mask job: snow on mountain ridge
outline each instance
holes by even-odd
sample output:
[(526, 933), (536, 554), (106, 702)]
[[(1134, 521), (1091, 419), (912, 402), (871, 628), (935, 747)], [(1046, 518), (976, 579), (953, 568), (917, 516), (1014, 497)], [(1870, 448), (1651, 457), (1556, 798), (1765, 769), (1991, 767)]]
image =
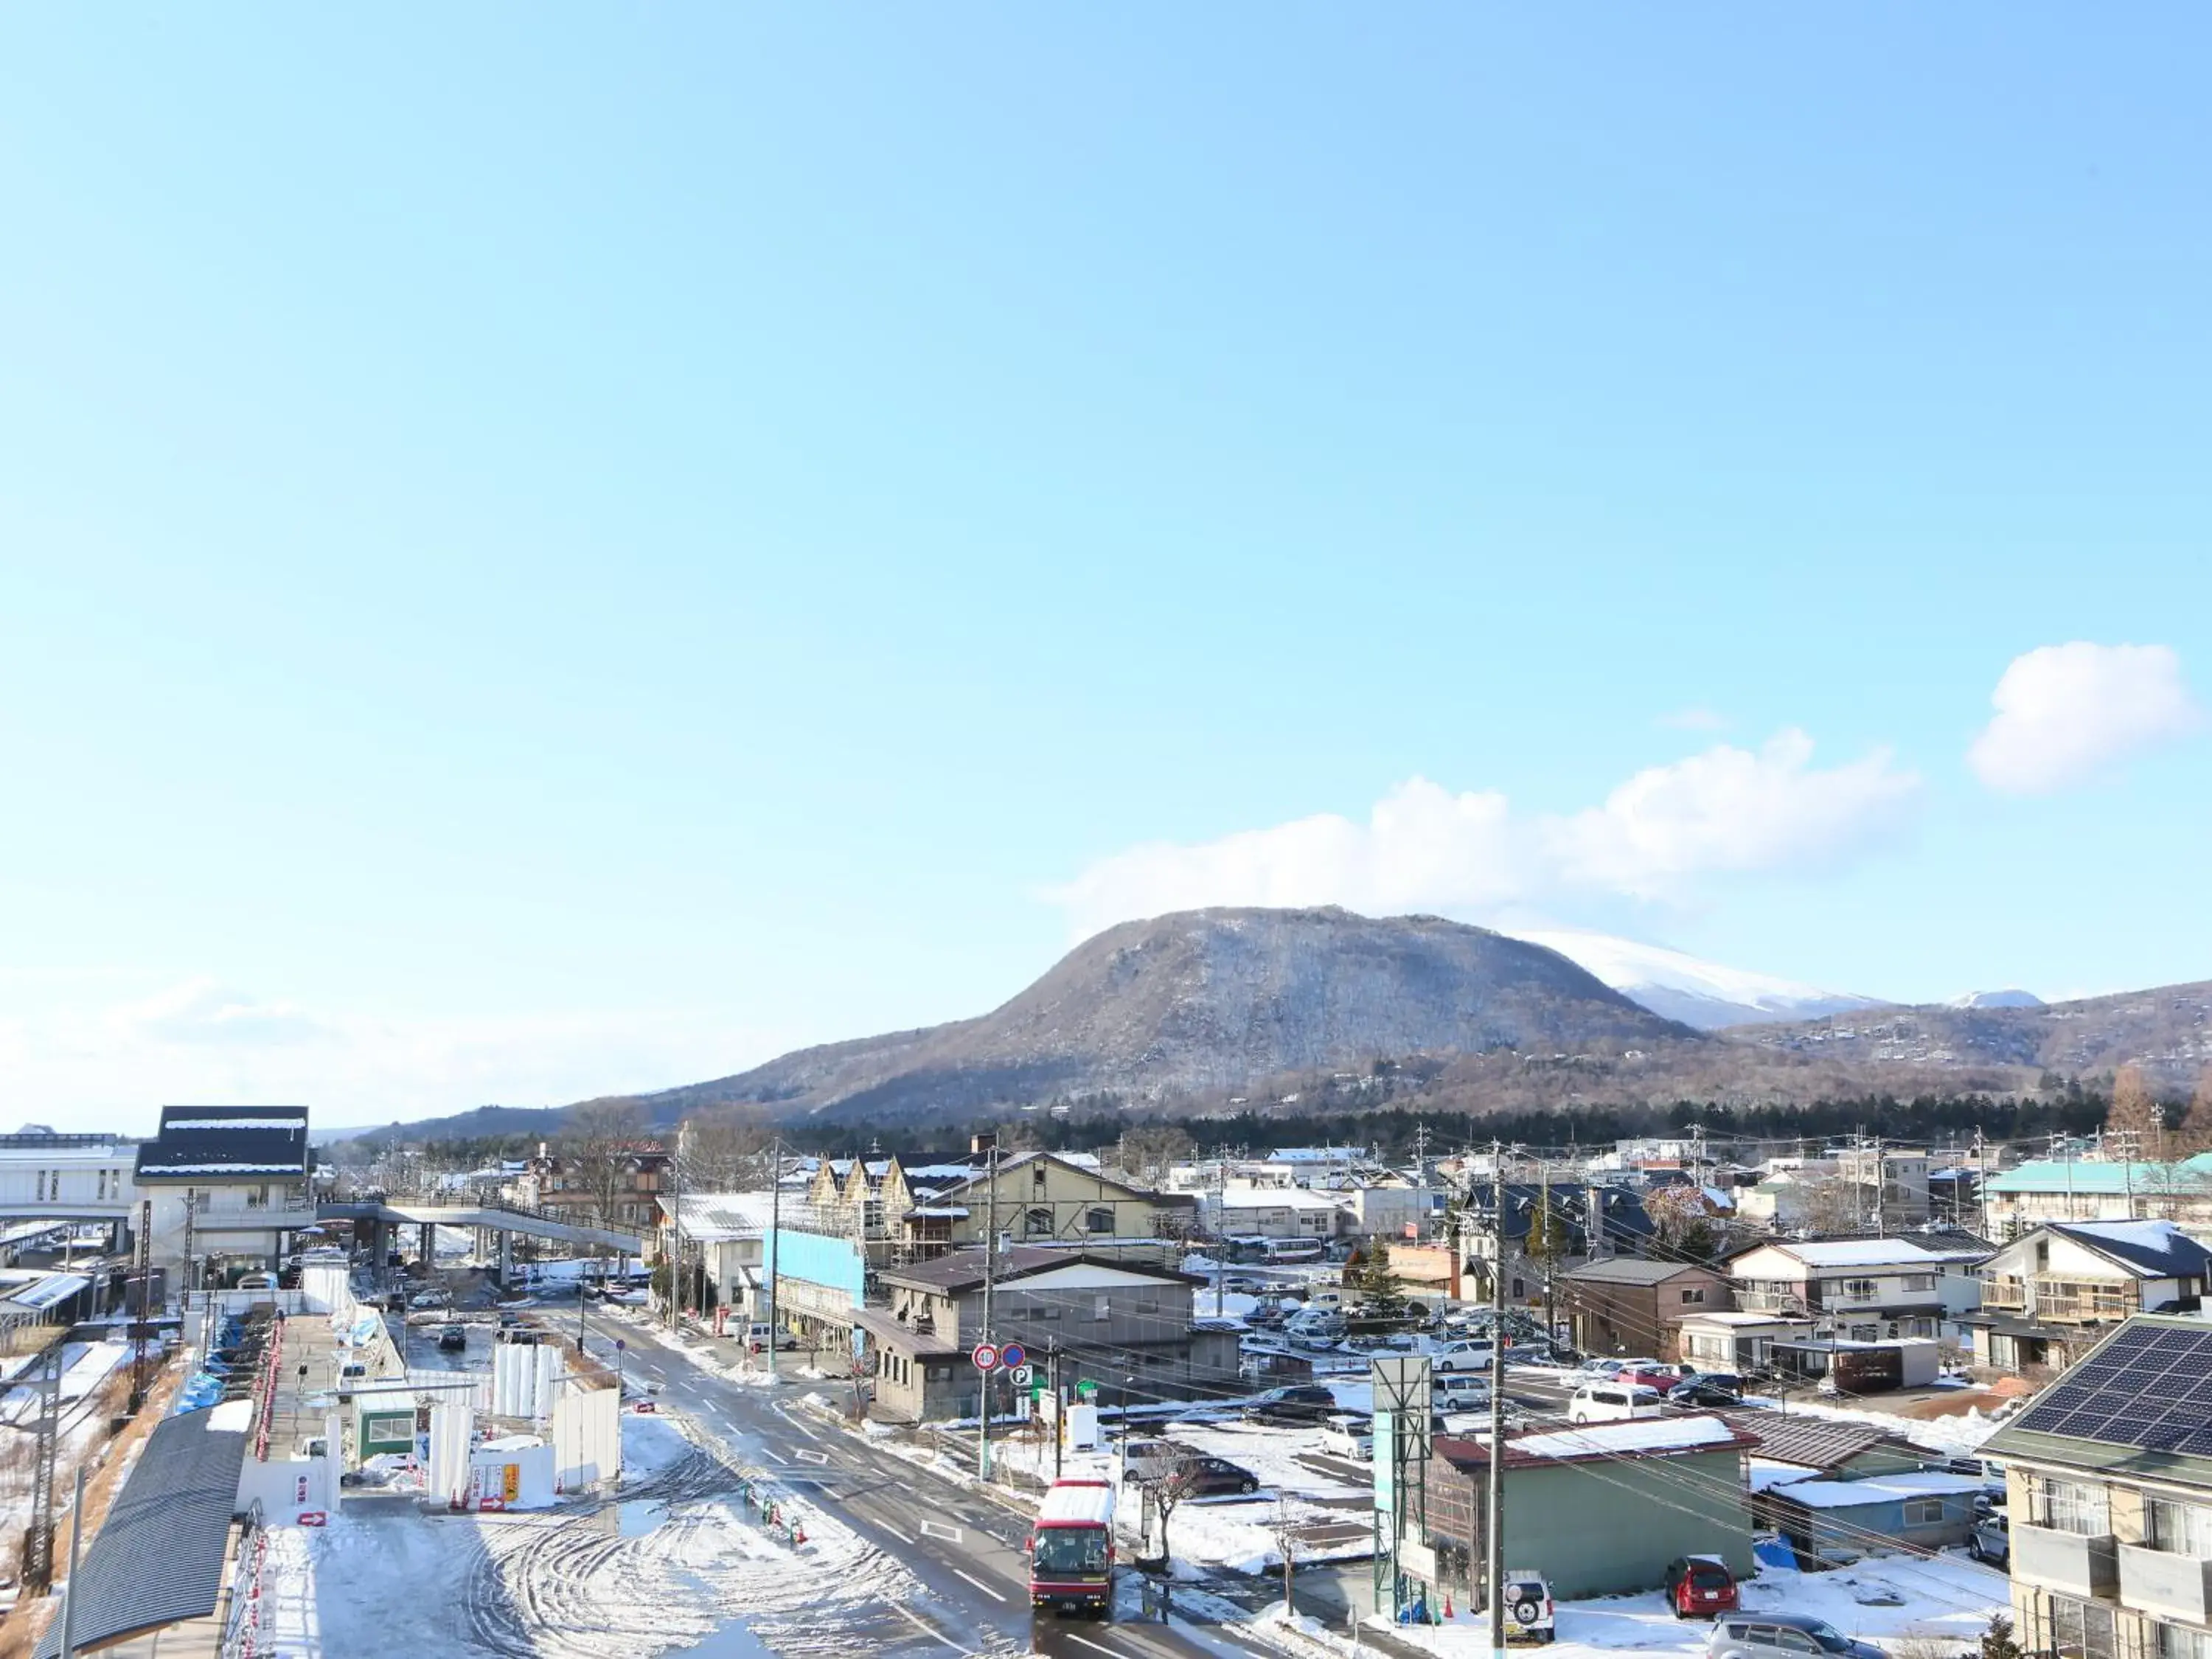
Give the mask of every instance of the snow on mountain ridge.
[(2044, 1000), (2025, 990), (2014, 988), (1991, 991), (1975, 992), (1953, 1000), (1948, 1006), (1958, 1009), (2035, 1008), (2047, 1006)]
[(1739, 1024), (1796, 1020), (1888, 1005), (1882, 1000), (1829, 990), (1807, 983), (1711, 963), (1675, 950), (1606, 935), (1561, 929), (1513, 933), (1512, 936), (1559, 952), (1607, 985), (1654, 1012), (1707, 1030)]

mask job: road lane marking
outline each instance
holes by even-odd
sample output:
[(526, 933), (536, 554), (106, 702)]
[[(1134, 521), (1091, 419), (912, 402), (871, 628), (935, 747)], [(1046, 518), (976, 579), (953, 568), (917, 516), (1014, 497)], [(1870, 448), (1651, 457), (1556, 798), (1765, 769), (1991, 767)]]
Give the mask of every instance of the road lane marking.
[(914, 1547), (915, 1540), (896, 1527), (885, 1521), (877, 1520), (872, 1524), (887, 1532), (909, 1547)]
[(1117, 1650), (1071, 1632), (1062, 1632), (1067, 1639), (1099, 1652), (1113, 1656), (1115, 1659), (1123, 1659), (1123, 1656)]
[(826, 1453), (802, 1449), (798, 1449), (793, 1455), (800, 1460), (817, 1464), (827, 1465), (830, 1460)]
[(976, 1589), (1002, 1602), (1008, 1599), (1005, 1594), (962, 1570), (954, 1568), (955, 1573)]
[(962, 1542), (963, 1534), (961, 1528), (924, 1519), (920, 1524), (920, 1530), (922, 1535), (939, 1539), (956, 1544)]
[(966, 1654), (967, 1650), (960, 1648), (959, 1644), (901, 1604), (895, 1602), (888, 1604), (917, 1628), (959, 1653)]

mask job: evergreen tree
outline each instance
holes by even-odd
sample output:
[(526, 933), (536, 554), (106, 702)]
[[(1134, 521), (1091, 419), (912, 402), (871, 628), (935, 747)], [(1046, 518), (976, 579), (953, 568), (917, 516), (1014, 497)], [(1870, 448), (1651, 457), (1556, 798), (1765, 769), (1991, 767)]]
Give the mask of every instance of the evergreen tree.
[(2013, 1621), (2005, 1613), (1992, 1613), (1980, 1642), (1980, 1659), (2024, 1659), (2023, 1650), (2015, 1635)]

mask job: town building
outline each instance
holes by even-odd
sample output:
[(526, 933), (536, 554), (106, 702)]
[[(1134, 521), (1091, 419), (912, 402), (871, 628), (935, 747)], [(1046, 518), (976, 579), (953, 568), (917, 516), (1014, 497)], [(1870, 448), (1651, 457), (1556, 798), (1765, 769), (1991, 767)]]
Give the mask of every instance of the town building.
[(1614, 1257), (1587, 1262), (1559, 1278), (1562, 1304), (1571, 1326), (1573, 1346), (1593, 1356), (1635, 1355), (1672, 1362), (1680, 1359), (1680, 1332), (1684, 1318), (1732, 1308), (1735, 1296), (1729, 1280), (1720, 1271), (1701, 1263)]
[[(1511, 1566), (1540, 1564), (1554, 1596), (1561, 1600), (1644, 1591), (1660, 1584), (1668, 1564), (1677, 1557), (1706, 1555), (1722, 1560), (1740, 1578), (1753, 1571), (1751, 1527), (1743, 1483), (1743, 1456), (1759, 1443), (1756, 1436), (1714, 1414), (1698, 1413), (1656, 1420), (1603, 1424), (1519, 1435), (1507, 1439), (1504, 1474), (1504, 1528)], [(1489, 1450), (1482, 1441), (1440, 1436), (1434, 1441), (1426, 1478), (1426, 1544), (1436, 1558), (1437, 1587), (1480, 1606), (1480, 1578), (1486, 1552)]]
[(39, 1235), (38, 1223), (112, 1223), (118, 1249), (135, 1227), (140, 1195), (135, 1180), (137, 1144), (125, 1138), (96, 1134), (68, 1134), (35, 1129), (0, 1136), (0, 1247)]
[(2077, 1659), (2206, 1659), (2212, 1655), (2212, 1323), (2185, 1316), (2142, 1315), (2127, 1320), (1984, 1446), (1984, 1455), (2003, 1462), (2007, 1477), (2012, 1607), (2022, 1650)]
[(295, 1233), (316, 1223), (306, 1106), (164, 1106), (156, 1137), (137, 1146), (132, 1180), (151, 1205), (150, 1255), (181, 1285), (228, 1286), (246, 1272), (275, 1270), (290, 1250)]
[(2070, 1158), (2031, 1161), (1990, 1178), (1984, 1188), (1990, 1228), (1996, 1237), (2008, 1240), (2037, 1225), (2053, 1221), (2170, 1219), (2199, 1230), (2212, 1228), (2212, 1152), (2167, 1163)]
[(1975, 1500), (1984, 1492), (1982, 1477), (1938, 1469), (1918, 1468), (1844, 1478), (1816, 1478), (1769, 1486), (1762, 1495), (1761, 1518), (1794, 1547), (1802, 1565), (1816, 1571), (1846, 1565), (1870, 1553), (1900, 1553), (1923, 1554), (1966, 1544), (1978, 1520)]
[[(990, 1338), (998, 1344), (1018, 1342), (1040, 1368), (1058, 1353), (1060, 1383), (1070, 1392), (1085, 1381), (1138, 1401), (1204, 1399), (1239, 1389), (1237, 1337), (1232, 1330), (1194, 1329), (1194, 1296), (1206, 1282), (1194, 1275), (1126, 1259), (1059, 1249), (1018, 1246), (1000, 1253), (992, 1267)], [(964, 1249), (884, 1271), (879, 1279), (885, 1302), (854, 1314), (876, 1380), (875, 1410), (892, 1420), (919, 1421), (975, 1415), (980, 1409), (980, 1374), (970, 1362), (970, 1351), (983, 1339), (984, 1255), (981, 1249)]]
[(1769, 1371), (1777, 1366), (1776, 1347), (1803, 1341), (1815, 1334), (1814, 1322), (1811, 1319), (1735, 1309), (1685, 1314), (1679, 1323), (1679, 1359), (1702, 1371), (1743, 1374)]
[(1965, 1340), (1960, 1321), (1979, 1304), (1979, 1284), (1975, 1270), (1990, 1251), (1963, 1234), (1954, 1242), (1936, 1244), (1892, 1237), (1776, 1242), (1757, 1247), (1731, 1259), (1728, 1270), (1735, 1287), (1735, 1305), (1747, 1310), (1814, 1319), (1826, 1334), (1854, 1343), (1916, 1338)]
[(2045, 1224), (1997, 1250), (1980, 1268), (1981, 1307), (1967, 1318), (1977, 1365), (2027, 1376), (2067, 1369), (2124, 1320), (2138, 1313), (2197, 1311), (2212, 1271), (2212, 1253), (2168, 1220), (2120, 1220)]
[(684, 1305), (728, 1310), (728, 1316), (754, 1319), (764, 1315), (765, 1243), (777, 1208), (775, 1194), (763, 1192), (663, 1194), (659, 1200), (663, 1218), (655, 1254), (671, 1261), (682, 1258), (685, 1272)]
[(642, 1234), (653, 1231), (660, 1223), (659, 1197), (666, 1182), (670, 1155), (658, 1142), (641, 1140), (621, 1146), (587, 1152), (553, 1152), (544, 1142), (512, 1185), (516, 1202), (554, 1219), (586, 1223)]
[(907, 1188), (908, 1202), (886, 1214), (895, 1223), (900, 1247), (892, 1255), (898, 1261), (914, 1261), (959, 1247), (979, 1245), (993, 1233), (1014, 1244), (1059, 1243), (1091, 1249), (1137, 1244), (1158, 1260), (1162, 1242), (1184, 1239), (1194, 1230), (1198, 1211), (1194, 1195), (1156, 1194), (1106, 1175), (1095, 1158), (1077, 1159), (1055, 1152), (1031, 1152), (999, 1159), (994, 1167), (972, 1170), (941, 1185)]
[(1232, 1238), (1307, 1239), (1326, 1242), (1338, 1237), (1346, 1217), (1339, 1200), (1325, 1193), (1292, 1186), (1262, 1188), (1233, 1188), (1217, 1194), (1199, 1194), (1204, 1226), (1216, 1236)]

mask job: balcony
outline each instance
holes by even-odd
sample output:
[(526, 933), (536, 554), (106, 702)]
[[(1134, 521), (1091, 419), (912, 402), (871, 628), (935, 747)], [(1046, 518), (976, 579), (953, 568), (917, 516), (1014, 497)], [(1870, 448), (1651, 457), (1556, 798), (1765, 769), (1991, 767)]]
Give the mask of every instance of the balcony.
[(2012, 1573), (2014, 1578), (2080, 1599), (2110, 1598), (2118, 1589), (2118, 1574), (2115, 1541), (2112, 1534), (2087, 1535), (2014, 1522), (2010, 1530)]
[(2205, 1625), (2212, 1613), (2212, 1561), (2131, 1545), (2118, 1547), (2118, 1592), (2121, 1601), (2130, 1608), (2165, 1618), (2177, 1618), (2196, 1625)]

